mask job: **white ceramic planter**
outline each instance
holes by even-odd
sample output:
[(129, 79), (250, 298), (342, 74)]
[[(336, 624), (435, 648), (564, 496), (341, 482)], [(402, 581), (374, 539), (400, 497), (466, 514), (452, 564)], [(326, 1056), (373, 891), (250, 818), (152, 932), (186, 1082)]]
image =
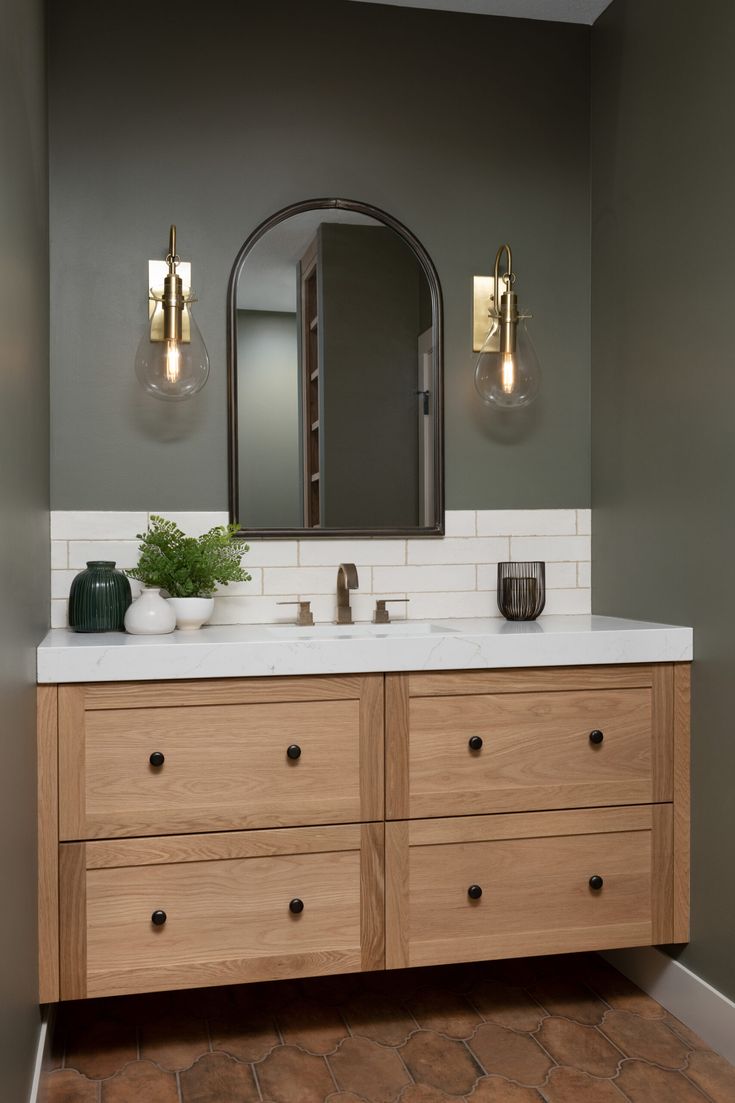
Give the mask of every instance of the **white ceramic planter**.
[(126, 631), (131, 634), (140, 635), (155, 635), (172, 633), (176, 625), (176, 614), (165, 599), (160, 596), (160, 589), (152, 588), (144, 588), (140, 596), (129, 607), (126, 612), (124, 622)]
[(175, 615), (176, 627), (180, 630), (197, 630), (210, 619), (214, 610), (214, 598), (190, 597), (192, 598), (171, 598), (165, 599)]

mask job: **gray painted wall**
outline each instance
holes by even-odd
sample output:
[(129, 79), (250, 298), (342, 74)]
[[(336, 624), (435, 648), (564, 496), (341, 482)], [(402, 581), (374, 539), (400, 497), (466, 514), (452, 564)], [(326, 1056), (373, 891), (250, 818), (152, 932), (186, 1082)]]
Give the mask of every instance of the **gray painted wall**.
[(733, 708), (735, 637), (733, 630), (732, 577), (735, 542), (735, 373), (733, 369), (732, 291), (735, 238), (732, 197), (735, 192), (735, 151), (729, 138), (729, 105), (735, 96), (732, 44), (735, 39), (735, 8), (730, 0), (679, 0), (616, 0), (593, 28), (593, 382), (593, 599), (596, 612), (695, 625), (693, 736), (693, 938), (680, 960), (730, 997), (735, 997), (735, 881), (731, 875), (730, 851), (735, 834)]
[(238, 310), (238, 382), (239, 432), (240, 506), (237, 520), (245, 528), (300, 527), (303, 523), (299, 399), (299, 376), (297, 314), (273, 311)]
[(38, 1033), (36, 943), (35, 648), (45, 631), (49, 612), (48, 443), (48, 321), (47, 170), (43, 0), (0, 0), (0, 250), (0, 315), (2, 390), (0, 405), (0, 741), (0, 947), (0, 1099), (22, 1103), (30, 1090), (33, 1056)]
[[(446, 355), (447, 504), (451, 508), (585, 506), (589, 496), (589, 260), (588, 27), (319, 0), (251, 0), (247, 4), (182, 2), (173, 21), (167, 8), (141, 0), (100, 8), (93, 0), (50, 4), (50, 88), (52, 363), (52, 498), (55, 509), (209, 509), (226, 507), (225, 297), (228, 274), (239, 247), (256, 224), (275, 209), (308, 196), (339, 195), (369, 201), (395, 214), (419, 236), (437, 264), (445, 295)], [(534, 337), (546, 371), (543, 394), (527, 412), (494, 419), (473, 395), (471, 335), (472, 275), (491, 270), (496, 248), (505, 239), (514, 247), (522, 302), (534, 309)], [(196, 400), (168, 406), (146, 396), (134, 382), (133, 359), (146, 313), (147, 259), (164, 255), (171, 221), (178, 223), (180, 253), (192, 262), (198, 319), (213, 362), (210, 381)], [(167, 85), (163, 57), (173, 58), (175, 95)]]

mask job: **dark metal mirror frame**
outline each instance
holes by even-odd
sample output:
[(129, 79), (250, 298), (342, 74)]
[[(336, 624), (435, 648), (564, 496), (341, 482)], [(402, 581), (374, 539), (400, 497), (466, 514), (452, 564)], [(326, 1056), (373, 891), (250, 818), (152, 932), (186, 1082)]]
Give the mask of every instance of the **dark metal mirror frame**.
[(431, 295), (433, 344), (435, 437), (434, 446), (434, 479), (437, 522), (433, 526), (402, 528), (345, 529), (341, 528), (304, 528), (240, 530), (238, 537), (336, 538), (443, 536), (444, 532), (443, 322), (441, 287), (436, 269), (430, 257), (418, 239), (399, 221), (384, 211), (370, 204), (352, 200), (319, 198), (300, 202), (283, 208), (262, 222), (246, 240), (236, 257), (228, 283), (227, 304), (228, 445), (229, 509), (231, 523), (238, 520), (239, 484), (237, 401), (237, 329), (236, 308), (238, 280), (245, 260), (258, 241), (275, 225), (294, 215), (318, 209), (340, 209), (370, 216), (394, 230), (412, 250), (426, 277)]

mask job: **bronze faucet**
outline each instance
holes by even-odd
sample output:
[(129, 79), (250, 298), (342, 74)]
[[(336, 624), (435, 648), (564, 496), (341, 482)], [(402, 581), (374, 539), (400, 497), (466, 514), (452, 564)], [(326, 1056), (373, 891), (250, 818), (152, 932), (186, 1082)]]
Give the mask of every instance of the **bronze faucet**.
[(353, 624), (349, 596), (349, 590), (359, 588), (357, 568), (353, 563), (343, 563), (338, 567), (337, 582), (337, 624), (348, 625)]

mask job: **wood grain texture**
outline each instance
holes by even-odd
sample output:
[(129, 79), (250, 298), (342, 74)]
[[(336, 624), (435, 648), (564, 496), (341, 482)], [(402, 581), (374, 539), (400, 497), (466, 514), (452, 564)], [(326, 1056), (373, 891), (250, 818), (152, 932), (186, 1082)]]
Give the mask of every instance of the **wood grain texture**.
[(359, 782), (360, 804), (357, 820), (382, 820), (384, 816), (384, 680), (382, 675), (364, 675), (361, 680), (361, 692), (359, 710)]
[(64, 685), (58, 687), (58, 733), (59, 741), (58, 752), (59, 774), (59, 838), (71, 840), (83, 838), (86, 812), (85, 801), (85, 687), (81, 685)]
[(413, 673), (408, 675), (410, 697), (422, 696), (459, 695), (494, 693), (524, 693), (531, 692), (651, 687), (653, 680), (653, 667), (649, 664), (627, 664), (625, 665), (533, 668), (523, 668), (502, 670), (445, 671), (430, 673)]
[(673, 807), (670, 803), (653, 805), (652, 863), (651, 878), (652, 910), (652, 937), (655, 944), (667, 944), (673, 941), (674, 914), (673, 897), (674, 884), (673, 855)]
[[(450, 842), (409, 847), (408, 876), (401, 875), (409, 896), (401, 922), (407, 930), (409, 964), (414, 966), (483, 959), (511, 954), (565, 952), (625, 945), (649, 944), (652, 936), (651, 884), (652, 831), (642, 830), (536, 836), (523, 838), (456, 841), (457, 826), (444, 820)], [(588, 881), (595, 873), (604, 879), (603, 889), (594, 891)], [(469, 899), (468, 886), (478, 884), (483, 890), (480, 900)], [(390, 932), (396, 921), (389, 913), (386, 928)]]
[(373, 971), (385, 968), (385, 911), (384, 826), (382, 822), (361, 825), (361, 866), (360, 870), (361, 890), (361, 968), (365, 971)]
[(87, 926), (85, 850), (86, 843), (70, 843), (59, 846), (59, 897), (60, 999), (67, 1000), (87, 997)]
[(361, 826), (347, 825), (185, 835), (98, 841), (88, 842), (86, 850), (86, 869), (93, 869), (129, 866), (164, 865), (229, 859), (312, 853), (326, 853), (358, 849), (361, 841)]
[(385, 730), (385, 815), (388, 820), (407, 818), (410, 814), (409, 803), (409, 697), (408, 693), (409, 675), (401, 674), (387, 674), (385, 680), (386, 721)]
[[(409, 710), (409, 804), (411, 817), (473, 814), (650, 802), (653, 788), (651, 688), (621, 689), (489, 694), (411, 698)], [(599, 746), (590, 743), (590, 731), (601, 729), (605, 738)], [(484, 743), (478, 752), (469, 748), (469, 738), (480, 737)], [(388, 770), (395, 768), (393, 758), (388, 759)]]
[(689, 938), (690, 896), (690, 876), (691, 786), (690, 767), (691, 663), (674, 664), (674, 765), (673, 770), (674, 824), (673, 829), (674, 851), (673, 928), (672, 938), (673, 942), (686, 942)]
[(89, 710), (170, 707), (182, 707), (196, 705), (279, 703), (280, 702), (358, 699), (361, 692), (361, 679), (360, 675), (338, 676), (315, 675), (256, 678), (114, 683), (90, 683), (85, 686), (85, 707)]
[(58, 874), (58, 694), (56, 685), (38, 686), (37, 697), (37, 789), (38, 811), (38, 927), (39, 953), (39, 1003), (57, 1002), (59, 998), (59, 919)]
[[(363, 710), (358, 699), (352, 700), (236, 705), (212, 705), (171, 708), (96, 711), (86, 714), (85, 822), (82, 837), (94, 838), (347, 822), (365, 820), (361, 803), (361, 787), (382, 816), (382, 777), (361, 779), (361, 757), (370, 765), (380, 754), (380, 732), (361, 728), (364, 710), (373, 721), (375, 709)], [(163, 752), (164, 765), (153, 768), (148, 760), (152, 751)], [(301, 747), (301, 756), (293, 761), (285, 753), (292, 743)]]
[[(197, 965), (204, 965), (225, 984), (231, 962), (281, 961), (269, 976), (273, 979), (289, 974), (288, 959), (336, 954), (358, 967), (361, 959), (360, 850), (210, 861), (174, 865), (94, 869), (87, 872), (87, 965), (89, 993), (103, 994), (103, 978), (127, 971), (144, 971), (146, 990), (166, 988), (173, 968), (184, 979), (195, 981)], [(150, 915), (160, 908), (168, 915), (163, 926), (153, 926)], [(296, 897), (302, 899), (305, 908), (299, 915), (289, 911), (289, 901)]]
[(409, 834), (408, 843), (411, 848), (446, 843), (456, 843), (524, 838), (528, 839), (581, 834), (604, 834), (653, 830), (652, 805), (636, 805), (628, 807), (553, 811), (454, 818), (445, 818), (409, 821), (407, 825)]
[(409, 963), (409, 824), (405, 821), (394, 821), (385, 824), (385, 852), (386, 897), (385, 920), (386, 954), (385, 966), (389, 969), (406, 967)]
[(653, 800), (659, 802), (670, 802), (673, 798), (673, 726), (674, 704), (674, 675), (673, 664), (667, 663), (654, 666), (654, 678), (652, 690), (653, 700), (653, 716), (652, 747), (654, 768), (653, 773)]

